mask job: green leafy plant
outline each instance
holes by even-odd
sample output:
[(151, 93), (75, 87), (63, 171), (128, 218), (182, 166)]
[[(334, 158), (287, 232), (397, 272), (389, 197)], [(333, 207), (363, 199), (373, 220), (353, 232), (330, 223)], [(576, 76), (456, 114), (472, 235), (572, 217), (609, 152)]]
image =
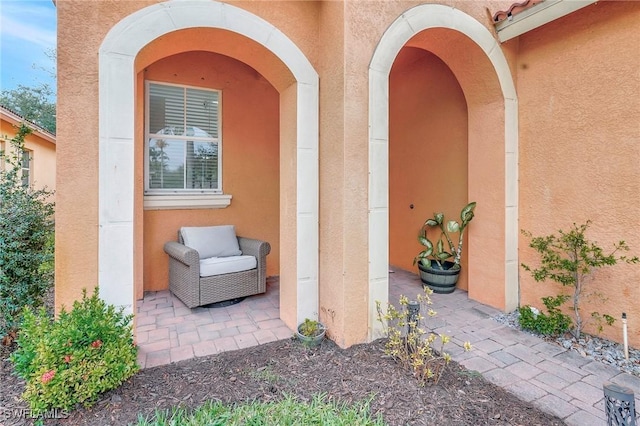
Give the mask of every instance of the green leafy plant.
[[(444, 213), (435, 213), (433, 217), (426, 220), (422, 227), (417, 240), (426, 248), (414, 258), (414, 266), (418, 261), (424, 266), (431, 267), (431, 258), (435, 261), (438, 267), (442, 269), (442, 263), (453, 257), (453, 267), (459, 267), (463, 249), (463, 239), (465, 230), (473, 218), (476, 202), (471, 202), (462, 209), (460, 215), (461, 222), (450, 220), (445, 223)], [(428, 230), (435, 227), (440, 228), (440, 235), (435, 245), (428, 238)], [(450, 235), (458, 232), (458, 241), (456, 245)], [(448, 247), (449, 248), (445, 248), (445, 240)]]
[[(530, 272), (536, 282), (544, 281), (548, 279), (559, 283), (563, 286), (573, 288), (573, 295), (569, 297), (573, 303), (573, 324), (572, 333), (577, 340), (580, 336), (584, 325), (580, 310), (580, 303), (584, 295), (591, 295), (595, 293), (585, 293), (585, 286), (595, 270), (603, 267), (615, 265), (619, 262), (630, 263), (639, 263), (638, 257), (627, 257), (618, 253), (630, 251), (624, 240), (614, 244), (613, 250), (608, 254), (595, 242), (589, 240), (585, 234), (591, 224), (588, 220), (585, 224), (579, 225), (573, 224), (572, 228), (567, 232), (560, 230), (558, 235), (553, 234), (541, 237), (532, 237), (531, 233), (523, 230), (522, 234), (532, 239), (529, 246), (541, 255), (541, 265), (537, 268), (533, 268), (523, 263), (521, 267)], [(602, 320), (611, 325), (614, 319), (609, 315), (601, 315), (596, 312), (591, 316), (597, 320), (600, 331), (602, 326)]]
[(53, 283), (53, 222), (54, 204), (48, 200), (52, 193), (45, 188), (37, 190), (22, 183), (22, 163), (25, 137), (31, 133), (31, 129), (22, 123), (17, 133), (9, 142), (7, 151), (0, 152), (0, 160), (5, 162), (5, 169), (0, 171), (0, 336), (6, 344), (10, 343), (17, 329), (23, 308), (27, 306), (36, 308), (42, 305), (46, 293)]
[(542, 298), (543, 303), (547, 309), (547, 314), (539, 311), (534, 307), (527, 305), (519, 308), (519, 322), (522, 328), (534, 331), (544, 335), (555, 336), (567, 332), (572, 322), (570, 317), (562, 312), (559, 307), (570, 298), (566, 295), (559, 295), (555, 297), (546, 297)]
[[(417, 295), (417, 303), (421, 310), (416, 312), (409, 308), (410, 302), (406, 296), (400, 296), (400, 309), (389, 303), (384, 313), (380, 302), (376, 300), (377, 318), (381, 323), (387, 337), (385, 345), (385, 354), (391, 357), (404, 368), (410, 371), (422, 384), (438, 382), (451, 360), (451, 355), (444, 351), (445, 345), (450, 342), (450, 337), (445, 335), (427, 331), (424, 327), (426, 318), (434, 317), (438, 314), (428, 306), (432, 304), (430, 296), (433, 292), (425, 286), (424, 293)], [(471, 351), (471, 345), (468, 341), (463, 344), (464, 351)], [(425, 318), (420, 311), (427, 312)], [(439, 346), (436, 351), (435, 346)]]
[(23, 397), (28, 403), (33, 413), (37, 414), (52, 409), (71, 410), (77, 404), (92, 405), (100, 394), (116, 387), (138, 371), (137, 358), (137, 347), (133, 344), (131, 315), (124, 315), (122, 310), (118, 310), (112, 305), (108, 305), (99, 297), (97, 286), (92, 296), (88, 298), (85, 289), (81, 301), (74, 302), (72, 310), (68, 312), (63, 308), (56, 320), (51, 319), (43, 308), (37, 313), (30, 308), (26, 308), (17, 341), (18, 349), (10, 356), (17, 374), (26, 380), (26, 387)]
[(304, 322), (300, 324), (298, 329), (300, 333), (304, 336), (309, 337), (315, 337), (320, 335), (324, 329), (324, 328), (320, 322), (307, 318), (305, 318)]

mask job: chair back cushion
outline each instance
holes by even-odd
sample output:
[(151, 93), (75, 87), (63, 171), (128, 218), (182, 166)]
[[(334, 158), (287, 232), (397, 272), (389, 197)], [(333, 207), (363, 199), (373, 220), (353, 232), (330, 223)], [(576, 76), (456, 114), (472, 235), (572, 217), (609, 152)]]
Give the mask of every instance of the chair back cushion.
[(235, 231), (234, 225), (224, 225), (222, 226), (198, 227), (182, 227), (180, 232), (185, 245), (194, 249), (199, 253), (200, 259), (215, 257), (237, 256), (242, 254), (238, 242)]

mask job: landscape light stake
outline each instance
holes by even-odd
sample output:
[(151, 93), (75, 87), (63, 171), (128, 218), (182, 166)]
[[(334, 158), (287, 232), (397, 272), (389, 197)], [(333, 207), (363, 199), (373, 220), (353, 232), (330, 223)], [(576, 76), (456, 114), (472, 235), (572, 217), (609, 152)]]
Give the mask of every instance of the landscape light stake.
[(626, 360), (629, 361), (629, 353), (628, 338), (627, 321), (627, 317), (626, 313), (622, 312), (623, 337), (624, 355)]
[(409, 301), (408, 304), (408, 324), (407, 322), (408, 330), (409, 335), (414, 332), (417, 325), (418, 318), (420, 309), (420, 304), (416, 301)]

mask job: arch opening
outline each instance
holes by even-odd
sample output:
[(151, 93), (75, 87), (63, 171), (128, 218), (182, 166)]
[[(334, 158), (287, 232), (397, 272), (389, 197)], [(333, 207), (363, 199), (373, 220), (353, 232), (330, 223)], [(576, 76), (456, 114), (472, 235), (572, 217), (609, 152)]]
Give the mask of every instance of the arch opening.
[[(234, 6), (218, 2), (183, 1), (162, 3), (147, 7), (125, 18), (112, 28), (104, 39), (99, 52), (99, 113), (100, 117), (99, 202), (99, 281), (101, 297), (111, 303), (133, 310), (136, 292), (140, 292), (142, 279), (143, 225), (142, 191), (136, 184), (142, 153), (135, 147), (142, 134), (144, 118), (136, 103), (143, 95), (143, 67), (165, 57), (186, 51), (208, 51), (215, 44), (217, 52), (244, 62), (266, 77), (279, 92), (279, 163), (287, 166), (280, 168), (279, 203), (292, 204), (279, 207), (279, 227), (280, 257), (289, 259), (280, 269), (281, 305), (281, 317), (289, 327), (294, 327), (300, 318), (311, 317), (318, 307), (318, 76), (308, 60), (295, 44), (271, 24), (252, 14)], [(177, 45), (174, 51), (160, 51), (154, 48), (178, 31), (185, 35), (188, 47)], [(195, 40), (196, 29), (215, 33), (216, 42), (207, 44), (205, 39)], [(263, 52), (260, 61), (250, 54), (257, 49)], [(244, 43), (231, 43), (241, 39)]]
[[(469, 297), (504, 310), (514, 310), (518, 303), (517, 220), (517, 102), (514, 85), (507, 62), (496, 40), (486, 27), (464, 12), (441, 5), (430, 4), (415, 7), (404, 13), (387, 29), (374, 53), (369, 70), (370, 85), (369, 142), (369, 300), (388, 301), (388, 262), (401, 255), (405, 263), (407, 253), (390, 253), (390, 245), (397, 246), (398, 242), (390, 240), (390, 211), (406, 208), (401, 201), (399, 206), (390, 206), (390, 199), (402, 194), (402, 181), (390, 169), (390, 162), (407, 157), (398, 157), (392, 136), (397, 137), (400, 123), (390, 107), (398, 93), (390, 93), (392, 67), (404, 67), (410, 48), (430, 52), (450, 70), (465, 97), (467, 128), (466, 135), (457, 135), (458, 139), (466, 139), (467, 153), (459, 152), (458, 157), (466, 157), (466, 179), (457, 179), (456, 199), (463, 201), (477, 201), (476, 218), (469, 229), (466, 253)], [(380, 331), (375, 319), (375, 305), (370, 301), (370, 338), (378, 338)], [(439, 209), (452, 209), (447, 214), (457, 216), (461, 207), (429, 205), (427, 215)], [(415, 234), (426, 218), (416, 215)], [(465, 165), (459, 162), (455, 167), (463, 174)], [(440, 184), (445, 185), (453, 179), (445, 177)], [(416, 242), (414, 246), (416, 254), (420, 249)], [(392, 225), (398, 221), (394, 212)], [(451, 120), (458, 112), (446, 116)], [(458, 111), (463, 102), (458, 102)]]

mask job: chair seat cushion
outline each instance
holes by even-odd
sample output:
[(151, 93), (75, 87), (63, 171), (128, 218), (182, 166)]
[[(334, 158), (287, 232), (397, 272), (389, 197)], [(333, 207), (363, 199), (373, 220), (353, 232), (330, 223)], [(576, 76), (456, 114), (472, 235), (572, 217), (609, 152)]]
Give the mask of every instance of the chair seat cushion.
[(201, 259), (216, 257), (237, 256), (242, 254), (235, 231), (234, 225), (223, 225), (221, 226), (197, 227), (181, 227), (181, 234), (185, 245), (197, 250)]
[(200, 261), (200, 276), (205, 277), (244, 271), (253, 269), (257, 267), (257, 259), (253, 256), (243, 255), (241, 256), (217, 257), (206, 258)]

